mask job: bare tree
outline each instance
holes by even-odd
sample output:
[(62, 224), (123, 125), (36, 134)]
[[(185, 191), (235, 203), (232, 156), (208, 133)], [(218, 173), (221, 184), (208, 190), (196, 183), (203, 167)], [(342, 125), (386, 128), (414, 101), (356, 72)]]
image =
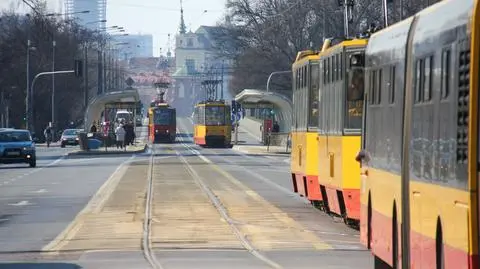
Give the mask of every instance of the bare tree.
[[(28, 16), (17, 14), (13, 11), (3, 12), (0, 16), (0, 89), (8, 99), (11, 125), (18, 128), (25, 127), (25, 117), (27, 42), (29, 36), (34, 49), (30, 49), (30, 78), (39, 73), (52, 70), (53, 58), (52, 41), (55, 40), (57, 49), (55, 53), (55, 70), (73, 70), (75, 59), (83, 59), (85, 50), (85, 43), (99, 40), (99, 35), (84, 28), (72, 21), (64, 21), (45, 16), (43, 1), (26, 1), (33, 6), (33, 13)], [(84, 103), (84, 83), (82, 78), (78, 78), (71, 74), (56, 75), (55, 79), (56, 91), (55, 95), (56, 119), (59, 128), (63, 128), (70, 121), (80, 123), (83, 119), (85, 110)], [(33, 97), (33, 116), (34, 130), (40, 132), (51, 119), (51, 109), (52, 77), (45, 76), (38, 79), (35, 86)], [(90, 79), (89, 86), (90, 96), (95, 96), (97, 89), (96, 75), (98, 71), (96, 53), (91, 53), (87, 70)], [(89, 52), (94, 49), (90, 47)]]
[[(227, 13), (224, 20), (219, 24), (221, 29), (215, 36), (217, 41), (216, 48), (223, 56), (233, 58), (235, 62), (231, 84), (232, 94), (236, 94), (244, 88), (255, 88), (264, 89), (268, 75), (273, 71), (290, 70), (297, 52), (308, 49), (319, 50), (325, 38), (334, 38), (334, 43), (345, 39), (344, 26), (344, 9), (339, 4), (344, 1), (332, 0), (228, 0), (227, 5)], [(356, 0), (354, 6), (351, 19), (349, 23), (349, 37), (351, 38), (364, 31), (372, 24), (383, 27), (384, 21), (382, 1), (376, 0)], [(390, 25), (413, 14), (425, 6), (427, 1), (395, 0), (388, 5)], [(279, 77), (272, 81), (271, 87), (276, 90), (287, 91), (291, 89), (291, 81), (289, 76)], [(400, 17), (400, 12), (404, 13)]]

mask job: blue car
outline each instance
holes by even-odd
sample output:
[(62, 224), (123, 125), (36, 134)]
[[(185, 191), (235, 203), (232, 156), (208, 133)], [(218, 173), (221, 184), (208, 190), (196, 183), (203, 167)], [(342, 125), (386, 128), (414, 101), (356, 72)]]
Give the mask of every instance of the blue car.
[(12, 129), (0, 129), (0, 164), (28, 163), (30, 167), (36, 167), (36, 155), (35, 144), (29, 131), (28, 130)]

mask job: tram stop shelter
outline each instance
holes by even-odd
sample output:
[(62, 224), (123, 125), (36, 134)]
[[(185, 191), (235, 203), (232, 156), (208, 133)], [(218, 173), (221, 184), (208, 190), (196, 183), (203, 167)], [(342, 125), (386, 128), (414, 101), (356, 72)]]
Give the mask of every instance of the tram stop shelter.
[[(273, 92), (267, 92), (263, 90), (253, 89), (245, 89), (234, 97), (236, 102), (241, 104), (243, 109), (254, 110), (269, 110), (273, 112), (271, 116), (274, 116), (274, 120), (278, 122), (280, 129), (280, 133), (287, 136), (291, 129), (292, 124), (292, 120), (293, 106), (291, 99), (284, 95), (279, 93)], [(251, 117), (255, 115), (248, 115), (248, 114), (244, 116)]]
[(133, 111), (134, 119), (136, 118), (136, 110), (140, 97), (136, 89), (127, 89), (125, 90), (108, 92), (102, 95), (97, 96), (94, 100), (91, 101), (87, 108), (84, 120), (86, 131), (91, 126), (94, 121), (98, 121), (102, 117), (102, 112), (106, 112), (108, 109), (125, 110)]

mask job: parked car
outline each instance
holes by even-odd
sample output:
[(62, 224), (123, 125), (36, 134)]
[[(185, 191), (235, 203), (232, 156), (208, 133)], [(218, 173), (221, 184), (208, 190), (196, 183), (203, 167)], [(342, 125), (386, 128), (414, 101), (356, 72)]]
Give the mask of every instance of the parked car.
[(67, 129), (63, 131), (63, 132), (60, 139), (62, 148), (67, 147), (65, 146), (70, 145), (74, 146), (79, 145), (79, 142), (78, 133), (83, 130), (79, 129)]
[(23, 163), (27, 163), (31, 167), (36, 167), (36, 153), (35, 144), (32, 138), (31, 134), (28, 130), (16, 129), (0, 129), (0, 163), (4, 164)]

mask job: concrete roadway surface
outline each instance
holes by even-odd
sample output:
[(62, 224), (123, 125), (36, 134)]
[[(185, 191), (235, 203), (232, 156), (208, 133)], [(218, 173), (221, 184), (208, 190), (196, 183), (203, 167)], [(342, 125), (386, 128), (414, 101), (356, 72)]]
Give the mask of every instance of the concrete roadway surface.
[[(313, 208), (304, 200), (291, 192), (289, 169), (287, 158), (244, 154), (231, 149), (202, 149), (192, 144), (191, 134), (192, 126), (188, 119), (182, 118), (177, 120), (179, 131), (176, 144), (153, 145), (151, 152), (135, 156), (116, 156), (72, 159), (63, 157), (61, 153), (50, 152), (49, 159), (39, 160), (39, 168), (8, 168), (0, 171), (0, 182), (8, 182), (0, 188), (0, 258), (0, 268), (129, 268), (163, 268), (167, 269), (194, 268), (245, 268), (249, 269), (272, 268), (373, 268), (372, 255), (359, 244), (358, 232), (345, 227), (342, 221), (336, 221)], [(242, 133), (241, 141), (250, 139)]]

